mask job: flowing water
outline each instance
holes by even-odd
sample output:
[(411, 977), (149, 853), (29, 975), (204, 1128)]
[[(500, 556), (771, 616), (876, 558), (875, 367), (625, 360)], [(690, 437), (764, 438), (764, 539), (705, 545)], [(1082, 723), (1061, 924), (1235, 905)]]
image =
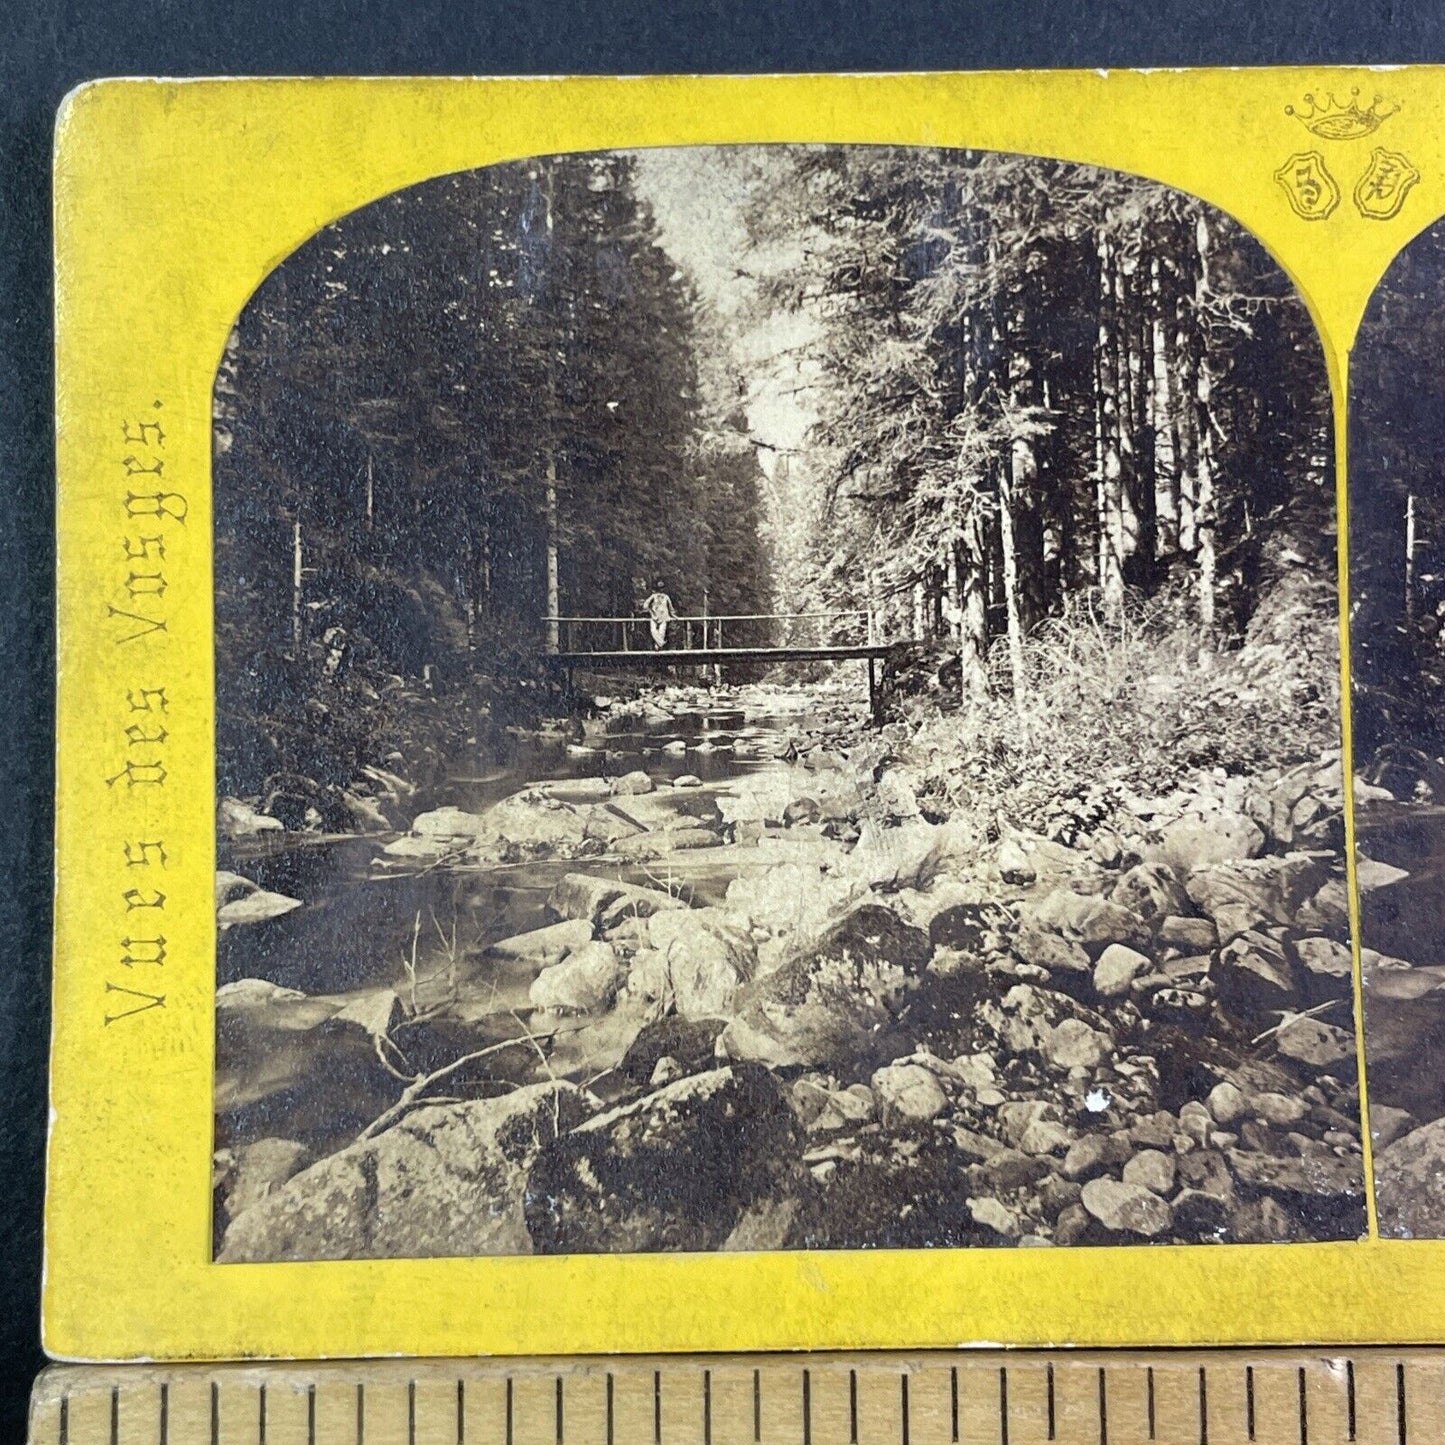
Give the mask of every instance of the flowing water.
[[(254, 977), (311, 994), (336, 994), (396, 983), (415, 946), (422, 971), (433, 971), (448, 953), (481, 951), (487, 944), (552, 921), (545, 914), (546, 895), (565, 872), (588, 872), (645, 884), (654, 881), (644, 866), (596, 859), (482, 865), (459, 871), (409, 863), (405, 869), (383, 870), (375, 865), (388, 835), (332, 837), (269, 833), (241, 843), (223, 844), (219, 863), (267, 889), (302, 901), (301, 909), (258, 926), (229, 929), (218, 942), (218, 983)], [(742, 775), (787, 770), (786, 754), (795, 737), (818, 721), (808, 689), (749, 690), (712, 700), (692, 689), (658, 693), (644, 723), (631, 713), (589, 724), (580, 744), (561, 735), (513, 737), (502, 763), (482, 769), (475, 759), (460, 758), (446, 785), (413, 802), (416, 813), (448, 805), (477, 814), (531, 784), (550, 782), (552, 796), (567, 801), (567, 780), (595, 779), (645, 769), (672, 808), (701, 822), (718, 819), (717, 802)], [(699, 902), (715, 901), (738, 871), (737, 851), (721, 847), (682, 854), (669, 865)], [(700, 788), (670, 789), (671, 780), (688, 773), (703, 780)]]

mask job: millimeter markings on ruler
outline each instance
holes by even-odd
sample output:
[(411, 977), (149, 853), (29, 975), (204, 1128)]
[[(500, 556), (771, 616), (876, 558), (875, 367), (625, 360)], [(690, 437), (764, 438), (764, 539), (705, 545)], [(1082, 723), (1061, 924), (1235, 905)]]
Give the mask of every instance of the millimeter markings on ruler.
[(981, 1352), (384, 1361), (270, 1364), (54, 1366), (39, 1376), (32, 1398), (29, 1445), (1036, 1445), (1251, 1445), (1411, 1445), (1445, 1439), (1445, 1350), (1264, 1350), (1089, 1352)]

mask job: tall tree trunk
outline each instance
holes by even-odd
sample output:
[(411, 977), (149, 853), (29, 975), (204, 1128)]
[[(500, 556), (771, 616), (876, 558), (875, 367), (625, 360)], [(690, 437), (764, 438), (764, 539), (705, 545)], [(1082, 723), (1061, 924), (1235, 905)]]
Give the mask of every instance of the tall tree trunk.
[(1178, 421), (1171, 388), (1172, 361), (1169, 352), (1169, 332), (1162, 304), (1162, 267), (1157, 257), (1151, 264), (1151, 312), (1150, 345), (1152, 361), (1150, 420), (1154, 433), (1156, 480), (1156, 550), (1167, 557), (1179, 548), (1180, 505)]
[(1123, 599), (1123, 565), (1125, 542), (1123, 471), (1118, 442), (1119, 422), (1113, 357), (1114, 345), (1111, 312), (1112, 287), (1108, 241), (1101, 238), (1099, 245), (1100, 273), (1100, 313), (1096, 362), (1096, 385), (1098, 401), (1100, 587), (1104, 614), (1113, 620), (1121, 614)]
[(1002, 462), (999, 491), (999, 513), (1003, 584), (1007, 623), (1007, 640), (1012, 686), (1016, 707), (1022, 709), (1024, 681), (1023, 627), (1019, 580), (1019, 565), (1014, 522), (1016, 478), (1014, 472), (1014, 458), (1011, 454)]
[(1216, 617), (1217, 562), (1216, 551), (1217, 498), (1212, 432), (1210, 368), (1204, 352), (1201, 319), (1207, 297), (1210, 236), (1207, 222), (1202, 214), (1197, 219), (1195, 232), (1198, 257), (1195, 316), (1196, 379), (1198, 587), (1202, 650), (1212, 650)]
[(988, 553), (985, 519), (976, 508), (965, 527), (962, 545), (961, 571), (963, 584), (961, 602), (962, 617), (960, 635), (961, 690), (964, 696), (982, 697), (987, 692), (987, 585)]
[(559, 618), (560, 608), (558, 559), (559, 541), (559, 525), (556, 464), (555, 457), (549, 455), (547, 462), (545, 498), (546, 526), (546, 652), (555, 653), (559, 650)]
[(1413, 631), (1416, 617), (1415, 580), (1415, 557), (1417, 536), (1416, 523), (1416, 495), (1412, 492), (1407, 495), (1405, 523), (1404, 574), (1404, 616), (1410, 632), (1410, 641), (1414, 641)]

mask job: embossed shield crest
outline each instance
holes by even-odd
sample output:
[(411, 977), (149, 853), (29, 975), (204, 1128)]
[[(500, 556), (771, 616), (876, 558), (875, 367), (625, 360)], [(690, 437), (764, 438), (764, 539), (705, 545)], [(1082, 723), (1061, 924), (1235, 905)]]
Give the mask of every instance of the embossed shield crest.
[(1327, 168), (1320, 152), (1313, 150), (1292, 155), (1273, 175), (1283, 189), (1294, 212), (1303, 219), (1312, 221), (1325, 219), (1333, 212), (1340, 200), (1340, 190)]
[(1394, 217), (1400, 210), (1409, 191), (1420, 178), (1420, 173), (1401, 152), (1376, 147), (1372, 152), (1369, 165), (1355, 186), (1353, 196), (1357, 208), (1365, 218), (1384, 220)]

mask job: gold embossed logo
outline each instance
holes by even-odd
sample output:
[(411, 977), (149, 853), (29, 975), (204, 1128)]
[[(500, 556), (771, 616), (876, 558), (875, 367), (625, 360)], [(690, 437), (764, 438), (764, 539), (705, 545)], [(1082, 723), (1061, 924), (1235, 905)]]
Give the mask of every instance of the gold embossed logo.
[(1376, 95), (1367, 107), (1362, 107), (1358, 102), (1359, 88), (1353, 87), (1346, 104), (1342, 104), (1333, 95), (1308, 93), (1302, 98), (1308, 109), (1287, 105), (1284, 112), (1300, 121), (1312, 133), (1326, 140), (1352, 140), (1374, 133), (1384, 121), (1400, 109), (1399, 104), (1383, 109), (1383, 97)]
[(1323, 157), (1317, 150), (1293, 154), (1274, 174), (1274, 178), (1283, 189), (1294, 212), (1303, 219), (1312, 221), (1325, 219), (1334, 211), (1340, 200), (1340, 190), (1325, 164)]
[(1372, 152), (1369, 164), (1353, 190), (1354, 203), (1364, 217), (1371, 219), (1386, 220), (1398, 214), (1409, 191), (1420, 180), (1420, 173), (1401, 152), (1376, 147)]

